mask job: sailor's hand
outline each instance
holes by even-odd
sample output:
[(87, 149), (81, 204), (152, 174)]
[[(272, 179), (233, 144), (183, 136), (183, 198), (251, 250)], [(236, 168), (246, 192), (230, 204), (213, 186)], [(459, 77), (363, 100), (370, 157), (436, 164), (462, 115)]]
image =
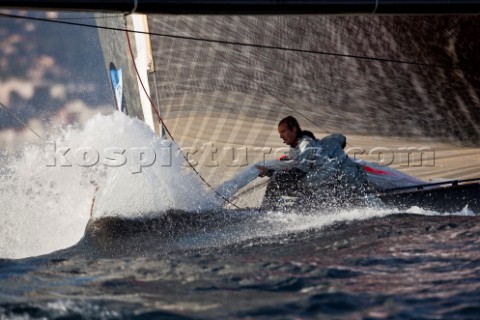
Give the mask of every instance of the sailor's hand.
[(264, 166), (256, 165), (258, 166), (255, 166), (260, 172), (258, 176), (260, 177), (264, 177), (268, 175), (269, 174), (269, 170)]

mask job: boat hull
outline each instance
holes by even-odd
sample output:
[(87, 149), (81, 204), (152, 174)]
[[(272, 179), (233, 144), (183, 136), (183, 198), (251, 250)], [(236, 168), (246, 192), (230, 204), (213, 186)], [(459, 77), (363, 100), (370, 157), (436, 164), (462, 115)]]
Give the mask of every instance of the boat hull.
[(287, 197), (280, 195), (268, 203), (274, 203), (273, 207), (260, 207), (264, 210), (299, 210), (309, 212), (327, 211), (341, 209), (350, 209), (362, 207), (380, 206), (384, 206), (389, 209), (402, 211), (417, 207), (423, 210), (452, 214), (457, 213), (467, 209), (476, 214), (480, 214), (480, 182), (462, 184), (450, 183), (447, 185), (429, 185), (407, 188), (403, 188), (388, 190), (369, 195), (365, 197), (355, 197), (347, 199), (331, 199), (331, 201), (316, 201), (306, 198), (300, 197)]
[(438, 212), (453, 213), (462, 211), (466, 207), (470, 210), (476, 213), (480, 213), (480, 183), (470, 183), (468, 184), (442, 186), (429, 189), (411, 190), (403, 190), (399, 192), (395, 192), (385, 193), (378, 196), (386, 205), (394, 207), (401, 210), (405, 210), (415, 206), (425, 210), (430, 210)]

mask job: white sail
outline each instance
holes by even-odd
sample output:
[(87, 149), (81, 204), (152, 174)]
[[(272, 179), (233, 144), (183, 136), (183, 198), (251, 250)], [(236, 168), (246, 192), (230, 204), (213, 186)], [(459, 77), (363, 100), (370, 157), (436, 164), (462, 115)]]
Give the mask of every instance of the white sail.
[[(159, 15), (149, 14), (147, 18), (155, 72), (149, 74), (150, 95), (158, 106), (165, 125), (199, 174), (214, 188), (258, 161), (278, 159), (287, 149), (278, 137), (276, 129), (279, 120), (288, 115), (297, 116), (302, 127), (315, 133), (319, 138), (333, 132), (341, 132), (347, 136), (347, 150), (350, 156), (385, 167), (399, 170), (422, 181), (470, 178), (476, 176), (480, 167), (475, 146), (480, 142), (480, 123), (475, 115), (480, 103), (478, 88), (479, 69), (475, 62), (477, 52), (471, 48), (471, 27), (478, 24), (474, 16), (323, 16), (318, 15), (246, 16)], [(107, 62), (118, 61), (128, 73), (130, 83), (139, 82), (126, 48), (125, 34), (114, 30), (99, 30)], [(137, 84), (128, 86), (131, 97), (126, 97), (129, 113), (142, 119), (150, 117), (148, 107), (140, 110), (139, 94), (144, 90)], [(122, 28), (123, 18), (107, 25)], [(129, 15), (127, 27), (134, 28)], [(98, 25), (105, 25), (105, 20), (99, 20)], [(436, 32), (449, 29), (453, 32)]]

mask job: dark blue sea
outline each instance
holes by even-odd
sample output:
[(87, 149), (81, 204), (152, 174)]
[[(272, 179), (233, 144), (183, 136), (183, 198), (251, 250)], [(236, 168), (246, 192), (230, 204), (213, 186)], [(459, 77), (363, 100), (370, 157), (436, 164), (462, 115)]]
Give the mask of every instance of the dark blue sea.
[[(1, 300), (0, 309), (3, 318), (28, 319), (298, 319), (478, 319), (480, 288), (479, 218), (475, 216), (444, 216), (440, 215), (396, 214), (357, 221), (342, 221), (323, 226), (230, 242), (232, 228), (239, 234), (254, 232), (255, 226), (277, 219), (303, 220), (307, 217), (295, 217), (295, 213), (225, 212), (193, 215), (185, 212), (169, 212), (161, 219), (132, 220), (124, 219), (106, 219), (92, 223), (79, 243), (67, 249), (43, 256), (17, 260), (4, 258), (0, 263)], [(217, 242), (210, 246), (197, 245), (203, 241)]]

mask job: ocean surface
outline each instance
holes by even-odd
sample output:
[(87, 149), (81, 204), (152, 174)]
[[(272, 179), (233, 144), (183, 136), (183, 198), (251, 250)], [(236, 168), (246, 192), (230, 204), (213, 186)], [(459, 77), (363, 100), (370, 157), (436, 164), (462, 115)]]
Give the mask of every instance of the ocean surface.
[[(279, 212), (250, 209), (224, 210), (222, 203), (184, 163), (175, 146), (155, 136), (143, 122), (116, 112), (108, 116), (96, 116), (83, 127), (51, 128), (49, 136), (37, 144), (26, 145), (14, 155), (2, 154), (0, 198), (0, 319), (479, 319), (480, 312), (480, 218), (467, 208), (458, 213), (429, 212), (414, 207), (404, 211), (379, 207), (351, 209), (333, 208), (325, 212)], [(156, 161), (148, 161), (153, 149)]]

